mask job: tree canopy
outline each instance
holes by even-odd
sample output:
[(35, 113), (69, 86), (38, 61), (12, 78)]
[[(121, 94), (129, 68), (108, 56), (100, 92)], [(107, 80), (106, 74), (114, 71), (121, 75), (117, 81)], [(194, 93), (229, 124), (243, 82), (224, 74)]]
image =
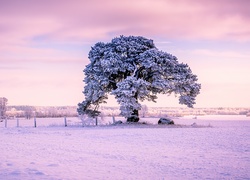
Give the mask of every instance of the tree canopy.
[(192, 107), (195, 103), (195, 99), (200, 91), (201, 85), (197, 83), (197, 76), (193, 74), (191, 70), (187, 64), (179, 63), (176, 57), (168, 53), (158, 50), (151, 39), (149, 39), (139, 36), (122, 36), (114, 38), (111, 42), (106, 43), (100, 42), (96, 43), (91, 49), (89, 53), (89, 58), (90, 62), (84, 70), (85, 77), (84, 79), (85, 85), (84, 90), (85, 100), (81, 103), (78, 104), (78, 108), (77, 110), (79, 114), (87, 114), (94, 117), (99, 115), (98, 107), (101, 103), (105, 103), (108, 98), (108, 94), (114, 95), (120, 105), (121, 115), (129, 119), (127, 121), (139, 121), (138, 112), (141, 108), (140, 101), (146, 100), (156, 102), (157, 96), (159, 94), (169, 94), (174, 93), (179, 95), (179, 103)]

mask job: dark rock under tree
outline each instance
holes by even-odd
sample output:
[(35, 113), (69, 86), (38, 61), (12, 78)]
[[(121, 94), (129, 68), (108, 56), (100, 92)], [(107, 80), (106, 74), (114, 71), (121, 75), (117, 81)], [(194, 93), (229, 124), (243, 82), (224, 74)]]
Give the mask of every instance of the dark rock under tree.
[(158, 124), (165, 124), (169, 125), (174, 124), (174, 121), (168, 118), (160, 118), (158, 122)]

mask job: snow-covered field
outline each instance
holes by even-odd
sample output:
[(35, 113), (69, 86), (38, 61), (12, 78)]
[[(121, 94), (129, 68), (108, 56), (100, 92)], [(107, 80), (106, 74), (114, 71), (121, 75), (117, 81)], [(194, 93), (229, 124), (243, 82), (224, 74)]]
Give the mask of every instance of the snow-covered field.
[[(242, 116), (200, 116), (196, 119), (190, 116), (173, 120), (178, 124), (189, 125), (187, 126), (170, 126), (170, 128), (156, 125), (152, 126), (145, 125), (137, 126), (133, 125), (129, 126), (102, 126), (82, 127), (79, 120), (72, 118), (68, 118), (68, 126), (64, 128), (64, 122), (63, 118), (55, 119), (37, 119), (37, 128), (33, 128), (33, 120), (20, 120), (18, 129), (16, 120), (9, 120), (5, 129), (5, 122), (0, 122), (0, 179), (20, 179), (24, 180), (29, 179), (117, 179), (250, 179), (250, 117)], [(197, 128), (189, 126), (194, 123), (206, 126)], [(145, 117), (144, 121), (155, 123), (158, 119), (146, 119)]]

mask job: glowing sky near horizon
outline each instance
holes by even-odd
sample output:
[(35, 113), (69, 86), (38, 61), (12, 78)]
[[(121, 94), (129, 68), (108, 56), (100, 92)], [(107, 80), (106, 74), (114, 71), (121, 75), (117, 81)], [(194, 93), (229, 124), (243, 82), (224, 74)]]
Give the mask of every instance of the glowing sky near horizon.
[[(49, 106), (76, 105), (84, 99), (82, 92), (84, 85), (82, 81), (84, 77), (83, 70), (88, 62), (88, 53), (91, 47), (98, 41), (107, 42), (113, 38), (122, 35), (138, 35), (153, 39), (159, 49), (177, 56), (180, 62), (187, 63), (198, 77), (202, 86), (201, 93), (197, 98), (195, 107), (250, 107), (250, 24), (250, 1), (246, 0), (172, 0), (108, 0), (104, 1), (98, 0), (0, 0), (0, 97), (7, 97), (9, 105), (45, 105)], [(161, 106), (174, 107), (179, 106), (177, 97), (160, 96), (157, 104), (142, 102), (151, 106)], [(108, 105), (114, 105), (114, 100), (110, 100)]]

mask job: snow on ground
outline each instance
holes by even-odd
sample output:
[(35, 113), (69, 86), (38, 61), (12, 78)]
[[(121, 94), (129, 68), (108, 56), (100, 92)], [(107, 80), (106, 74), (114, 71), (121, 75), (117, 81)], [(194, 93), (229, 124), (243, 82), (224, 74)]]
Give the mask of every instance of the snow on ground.
[[(3, 127), (5, 122), (0, 122), (0, 179), (8, 180), (11, 179), (43, 179), (47, 180), (68, 179), (180, 179), (250, 179), (250, 119), (242, 116), (203, 116), (196, 119), (191, 119), (194, 117), (186, 117), (175, 119), (175, 123), (189, 125), (195, 122), (199, 125), (211, 125), (212, 127), (193, 128), (190, 126), (184, 126), (181, 128), (164, 128), (165, 126), (141, 126), (101, 126), (83, 127), (72, 120), (68, 127), (64, 127), (62, 119), (54, 123), (55, 119), (45, 121), (37, 120), (37, 128), (32, 127), (33, 119), (26, 122), (19, 120), (20, 127), (16, 128), (16, 121), (8, 122), (7, 128)], [(155, 122), (156, 119), (143, 119), (147, 121)]]

